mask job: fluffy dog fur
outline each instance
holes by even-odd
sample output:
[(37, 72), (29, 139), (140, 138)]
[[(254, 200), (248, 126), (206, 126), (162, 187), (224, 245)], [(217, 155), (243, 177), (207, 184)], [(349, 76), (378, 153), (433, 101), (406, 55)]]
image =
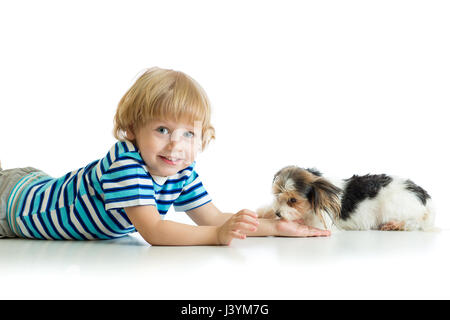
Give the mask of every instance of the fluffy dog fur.
[(435, 214), (429, 194), (422, 188), (409, 180), (383, 174), (375, 175), (354, 176), (348, 179), (334, 181), (324, 178), (320, 172), (315, 169), (305, 169), (294, 166), (288, 166), (276, 173), (272, 185), (274, 200), (272, 204), (257, 210), (258, 216), (264, 218), (280, 218), (290, 220), (302, 220), (305, 224), (319, 228), (330, 229), (333, 225), (339, 229), (348, 230), (420, 230), (429, 231), (433, 229)]

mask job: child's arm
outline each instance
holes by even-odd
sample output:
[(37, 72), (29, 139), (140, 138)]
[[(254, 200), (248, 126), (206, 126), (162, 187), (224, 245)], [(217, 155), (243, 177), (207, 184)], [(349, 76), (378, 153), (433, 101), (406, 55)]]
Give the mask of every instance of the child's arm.
[[(259, 224), (256, 231), (244, 232), (248, 236), (277, 236), (300, 237), (328, 236), (332, 233), (327, 230), (323, 230), (301, 224), (294, 221), (287, 221), (276, 219), (258, 219)], [(232, 217), (237, 220), (239, 218), (235, 216), (242, 213), (246, 213), (256, 217), (256, 213), (245, 209), (238, 212), (237, 214), (223, 213), (212, 204), (212, 202), (208, 203), (195, 209), (186, 212), (191, 219), (200, 226), (214, 226), (221, 225)]]
[(231, 219), (227, 221), (219, 226), (194, 226), (161, 219), (155, 206), (147, 205), (149, 206), (137, 206), (124, 208), (126, 213), (132, 223), (144, 239), (149, 243), (153, 245), (218, 245), (222, 244), (226, 245), (230, 244), (233, 238), (245, 238), (245, 232), (250, 232), (256, 230), (257, 221), (256, 216), (253, 218), (249, 215), (245, 213), (239, 215), (239, 219)]
[[(224, 224), (229, 219), (234, 216), (234, 214), (228, 213), (223, 213), (211, 202), (210, 202), (200, 207), (186, 212), (189, 217), (197, 224), (200, 226), (216, 226)], [(276, 227), (274, 221), (275, 220), (258, 219), (259, 224), (257, 230), (253, 232), (247, 233), (248, 236), (264, 236), (277, 235)], [(238, 214), (242, 212), (253, 212), (245, 209), (238, 212)]]

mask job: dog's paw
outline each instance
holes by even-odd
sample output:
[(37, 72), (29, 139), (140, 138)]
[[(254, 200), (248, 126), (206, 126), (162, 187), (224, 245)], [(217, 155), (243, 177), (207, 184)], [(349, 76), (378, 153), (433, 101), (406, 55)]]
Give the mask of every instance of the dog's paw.
[(405, 222), (403, 221), (389, 221), (389, 222), (382, 224), (379, 229), (383, 231), (401, 231), (405, 230)]

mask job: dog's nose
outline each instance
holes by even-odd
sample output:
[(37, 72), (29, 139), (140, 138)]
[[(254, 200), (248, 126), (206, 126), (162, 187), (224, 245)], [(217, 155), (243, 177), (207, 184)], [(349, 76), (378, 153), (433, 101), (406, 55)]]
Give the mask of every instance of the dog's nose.
[(281, 218), (281, 215), (279, 211), (276, 211), (275, 213), (277, 217)]

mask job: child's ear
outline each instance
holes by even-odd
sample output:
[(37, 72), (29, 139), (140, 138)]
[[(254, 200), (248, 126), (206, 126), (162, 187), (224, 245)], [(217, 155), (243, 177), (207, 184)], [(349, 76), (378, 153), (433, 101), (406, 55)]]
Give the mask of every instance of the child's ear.
[(126, 137), (127, 140), (131, 141), (135, 141), (136, 137), (134, 133), (132, 128), (128, 128), (125, 133)]

